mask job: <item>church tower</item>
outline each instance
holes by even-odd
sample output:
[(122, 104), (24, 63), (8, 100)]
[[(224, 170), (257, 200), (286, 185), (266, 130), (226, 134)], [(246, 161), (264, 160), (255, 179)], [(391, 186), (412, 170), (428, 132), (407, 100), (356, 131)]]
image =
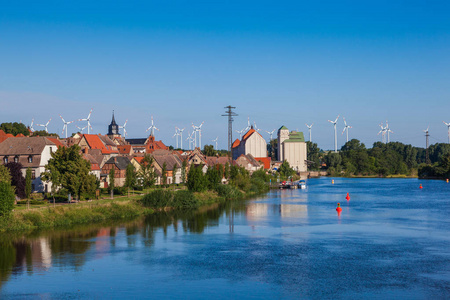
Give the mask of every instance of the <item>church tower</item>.
[(114, 110), (113, 112), (111, 124), (108, 127), (108, 133), (107, 135), (111, 137), (120, 136), (119, 131), (119, 127), (116, 123), (114, 115)]

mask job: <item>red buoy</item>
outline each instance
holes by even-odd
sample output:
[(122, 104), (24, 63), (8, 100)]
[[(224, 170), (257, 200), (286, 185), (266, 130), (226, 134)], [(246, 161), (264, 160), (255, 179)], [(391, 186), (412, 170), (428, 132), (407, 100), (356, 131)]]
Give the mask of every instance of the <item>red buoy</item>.
[(350, 197), (348, 192), (347, 191), (346, 200), (349, 201), (350, 199)]
[(341, 206), (340, 208), (340, 203), (337, 203), (337, 207), (336, 210), (339, 214), (342, 210)]
[(421, 183), (419, 187), (421, 190), (423, 188)]

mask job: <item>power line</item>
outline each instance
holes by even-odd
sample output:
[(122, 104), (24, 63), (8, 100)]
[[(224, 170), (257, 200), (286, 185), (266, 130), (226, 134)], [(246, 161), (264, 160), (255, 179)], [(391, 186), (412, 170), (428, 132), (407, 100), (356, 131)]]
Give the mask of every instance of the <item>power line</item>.
[(229, 106), (231, 105), (224, 107), (228, 110), (221, 116), (227, 116), (228, 118), (228, 152), (231, 157), (232, 134), (232, 128), (233, 116), (239, 116), (235, 112), (231, 111), (237, 107)]

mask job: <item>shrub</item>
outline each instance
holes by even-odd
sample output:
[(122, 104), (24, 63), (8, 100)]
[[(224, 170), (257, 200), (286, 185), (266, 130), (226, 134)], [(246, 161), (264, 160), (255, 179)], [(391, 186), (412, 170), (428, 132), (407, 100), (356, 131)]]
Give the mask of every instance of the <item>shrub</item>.
[(15, 194), (14, 190), (10, 184), (6, 182), (0, 182), (0, 217), (2, 217), (10, 214), (14, 207), (15, 199)]
[(160, 208), (166, 207), (170, 206), (174, 196), (172, 191), (168, 190), (159, 189), (159, 190), (152, 191), (151, 193), (145, 195), (141, 200), (142, 204), (147, 207)]
[(251, 184), (250, 191), (254, 193), (260, 193), (268, 191), (269, 189), (268, 185), (260, 178), (252, 178), (251, 180)]
[(215, 189), (219, 196), (224, 198), (227, 199), (238, 199), (242, 198), (242, 193), (235, 187), (231, 185), (217, 185)]
[(199, 201), (195, 198), (194, 194), (190, 191), (184, 190), (180, 191), (178, 191), (174, 193), (174, 207), (181, 208), (194, 208), (200, 206), (200, 205)]

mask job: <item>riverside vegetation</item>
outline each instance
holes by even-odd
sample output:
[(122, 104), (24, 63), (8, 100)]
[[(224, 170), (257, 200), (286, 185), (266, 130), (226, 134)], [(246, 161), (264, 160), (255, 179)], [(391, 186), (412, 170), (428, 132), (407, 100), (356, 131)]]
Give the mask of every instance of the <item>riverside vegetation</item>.
[[(147, 177), (144, 181), (148, 184), (142, 187), (142, 180), (137, 180), (139, 174), (130, 168), (127, 173), (126, 186), (122, 188), (115, 188), (120, 194), (127, 195), (111, 199), (91, 200), (68, 204), (64, 203), (54, 204), (59, 199), (67, 199), (67, 190), (71, 191), (81, 199), (94, 199), (93, 188), (92, 178), (86, 172), (87, 165), (77, 157), (79, 148), (67, 149), (61, 148), (53, 154), (48, 166), (47, 179), (56, 182), (60, 188), (53, 194), (46, 195), (54, 203), (45, 203), (39, 200), (41, 207), (26, 210), (22, 207), (15, 205), (14, 188), (11, 184), (11, 176), (5, 167), (0, 166), (0, 232), (57, 228), (62, 227), (66, 228), (76, 225), (104, 222), (110, 220), (120, 220), (131, 219), (143, 216), (150, 216), (162, 210), (178, 210), (195, 209), (201, 206), (233, 200), (244, 199), (269, 191), (268, 181), (274, 177), (263, 170), (256, 171), (252, 175), (246, 170), (237, 166), (217, 165), (203, 174), (202, 166), (192, 166), (184, 177), (185, 183), (177, 185), (170, 185), (155, 186), (148, 168), (144, 167)], [(86, 178), (73, 181), (71, 172), (77, 172)], [(222, 184), (222, 178), (226, 178), (229, 184)], [(69, 156), (71, 163), (63, 162)], [(147, 158), (150, 165), (151, 167), (151, 158)]]

